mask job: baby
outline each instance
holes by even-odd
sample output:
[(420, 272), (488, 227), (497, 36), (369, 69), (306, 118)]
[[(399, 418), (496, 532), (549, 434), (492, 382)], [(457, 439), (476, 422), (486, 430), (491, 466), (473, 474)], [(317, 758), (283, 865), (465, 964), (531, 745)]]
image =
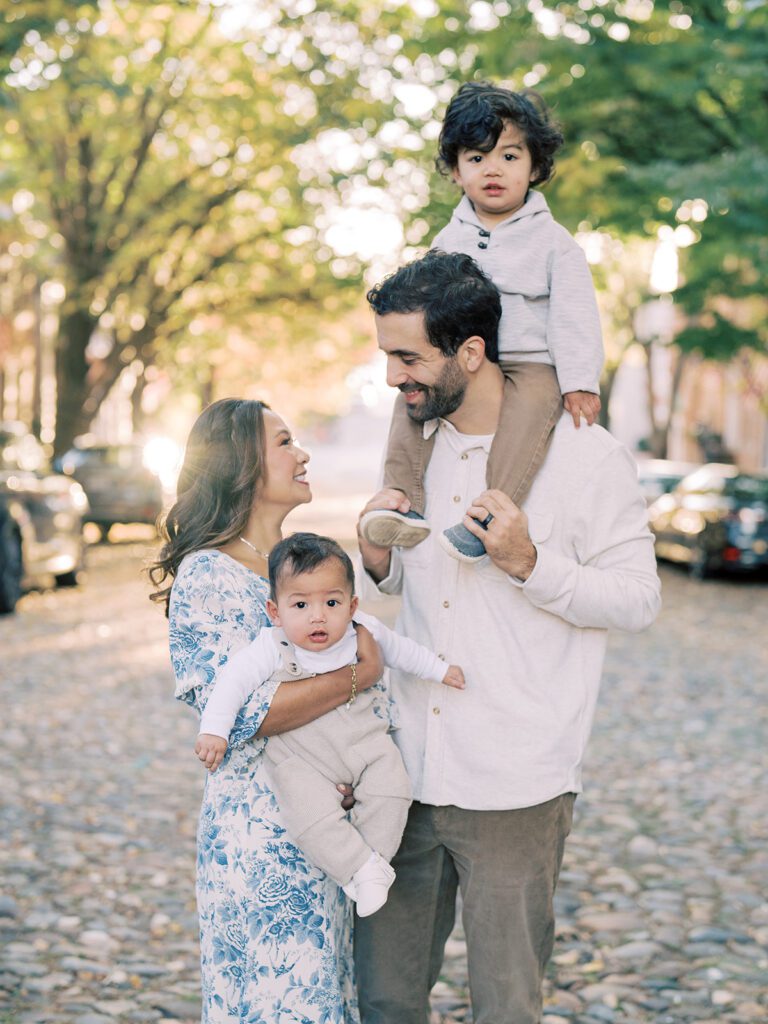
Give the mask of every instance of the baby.
[[(298, 533), (278, 543), (269, 556), (270, 597), (266, 608), (275, 628), (262, 631), (254, 641), (236, 653), (220, 672), (202, 717), (195, 752), (208, 769), (215, 770), (225, 756), (228, 736), (238, 711), (257, 687), (270, 678), (286, 681), (329, 672), (350, 664), (352, 693), (344, 705), (301, 727), (268, 739), (265, 747), (273, 788), (289, 832), (311, 861), (333, 878), (356, 904), (358, 916), (369, 916), (384, 904), (395, 874), (389, 863), (400, 843), (411, 799), (410, 784), (399, 752), (388, 731), (388, 718), (376, 704), (382, 696), (380, 688), (356, 692), (356, 622), (368, 629), (381, 647), (384, 663), (421, 679), (461, 689), (466, 684), (460, 667), (446, 664), (428, 649), (390, 630), (373, 617), (357, 611), (352, 562), (336, 541), (310, 533)], [(342, 782), (354, 786), (355, 804), (348, 816), (341, 807), (337, 785)]]

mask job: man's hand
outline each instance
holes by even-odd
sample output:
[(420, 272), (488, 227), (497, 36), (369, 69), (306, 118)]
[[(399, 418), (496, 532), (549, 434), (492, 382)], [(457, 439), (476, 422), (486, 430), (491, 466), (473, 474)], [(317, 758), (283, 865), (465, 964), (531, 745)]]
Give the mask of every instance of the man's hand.
[(449, 665), (445, 675), (442, 681), (444, 685), (459, 689), (464, 689), (466, 684), (464, 674), (461, 668), (456, 665)]
[(572, 391), (564, 394), (564, 408), (572, 415), (575, 427), (579, 428), (582, 414), (590, 427), (594, 423), (601, 408), (600, 398), (596, 394), (585, 391)]
[(371, 544), (363, 537), (359, 527), (360, 520), (366, 513), (378, 509), (387, 509), (405, 513), (410, 510), (410, 501), (401, 490), (390, 488), (385, 488), (376, 493), (361, 511), (358, 521), (357, 535), (359, 548), (365, 569), (376, 582), (380, 582), (389, 574), (391, 549), (379, 547)]
[(214, 771), (222, 761), (227, 749), (228, 744), (224, 738), (209, 734), (202, 733), (198, 735), (195, 747), (195, 752), (199, 759), (209, 771)]
[[(537, 554), (528, 532), (527, 516), (506, 494), (497, 490), (489, 490), (480, 495), (468, 509), (463, 521), (465, 526), (484, 543), (487, 553), (496, 566), (509, 575), (525, 581), (530, 575), (536, 563)], [(479, 525), (490, 513), (493, 517), (486, 530)]]

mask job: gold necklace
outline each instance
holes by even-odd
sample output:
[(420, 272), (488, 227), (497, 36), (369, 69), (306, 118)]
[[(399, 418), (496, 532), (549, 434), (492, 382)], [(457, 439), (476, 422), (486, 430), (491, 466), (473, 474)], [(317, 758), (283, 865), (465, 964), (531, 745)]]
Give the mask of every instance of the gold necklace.
[(260, 556), (266, 561), (268, 561), (269, 555), (259, 549), (242, 535), (238, 539)]

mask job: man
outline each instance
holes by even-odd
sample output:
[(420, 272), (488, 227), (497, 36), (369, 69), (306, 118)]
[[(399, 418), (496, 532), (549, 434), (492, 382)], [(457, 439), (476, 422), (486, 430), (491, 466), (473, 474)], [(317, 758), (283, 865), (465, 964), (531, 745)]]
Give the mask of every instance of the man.
[[(396, 737), (413, 785), (414, 799), (401, 848), (392, 863), (397, 875), (385, 908), (356, 925), (356, 958), (363, 1024), (426, 1024), (430, 992), (439, 974), (445, 943), (454, 923), (457, 886), (461, 891), (475, 1024), (537, 1024), (541, 1016), (541, 979), (554, 942), (553, 897), (576, 793), (581, 790), (581, 764), (596, 702), (608, 627), (639, 631), (651, 624), (661, 604), (652, 543), (632, 457), (600, 426), (576, 428), (571, 417), (564, 414), (523, 510), (499, 491), (484, 491), (486, 463), (506, 385), (497, 361), (496, 342), (500, 305), (496, 288), (469, 256), (432, 251), (370, 291), (379, 345), (387, 358), (387, 380), (405, 395), (411, 419), (421, 423), (431, 449), (424, 481), (431, 535), (412, 549), (376, 547), (358, 535), (366, 577), (384, 593), (403, 593), (398, 629), (464, 669), (467, 682), (464, 692), (393, 675), (392, 686), (400, 721)], [(475, 565), (456, 562), (434, 540), (465, 509), (464, 525), (484, 541), (489, 558)], [(362, 512), (383, 508), (408, 513), (408, 502), (401, 491), (381, 490)]]

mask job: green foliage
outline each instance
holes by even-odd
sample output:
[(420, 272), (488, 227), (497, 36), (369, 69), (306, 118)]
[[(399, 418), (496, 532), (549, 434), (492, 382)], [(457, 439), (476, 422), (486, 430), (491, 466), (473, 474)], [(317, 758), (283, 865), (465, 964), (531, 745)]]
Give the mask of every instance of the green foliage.
[[(281, 309), (287, 339), (296, 308), (315, 307), (317, 320), (336, 315), (350, 297), (343, 285), (358, 278), (359, 266), (333, 260), (327, 247), (323, 253), (294, 157), (295, 147), (317, 132), (323, 119), (311, 93), (301, 93), (295, 67), (290, 72), (247, 38), (235, 40), (221, 29), (214, 9), (206, 5), (102, 2), (96, 17), (90, 5), (62, 5), (67, 14), (45, 21), (34, 4), (24, 6), (3, 37), (3, 51), (16, 47), (4, 81), (4, 138), (1, 154), (9, 170), (2, 185), (8, 198), (22, 187), (35, 201), (20, 217), (19, 229), (39, 259), (66, 284), (58, 364), (58, 448), (84, 429), (122, 369), (137, 358), (146, 365), (169, 356), (177, 342)], [(88, 347), (97, 325), (104, 340), (95, 360)]]
[(675, 338), (675, 342), (684, 353), (697, 353), (707, 359), (729, 361), (739, 349), (759, 349), (765, 347), (757, 331), (742, 329), (715, 312), (707, 317), (705, 324), (693, 324), (683, 329)]
[[(743, 320), (745, 300), (753, 329), (745, 332), (753, 340), (765, 321), (765, 302), (752, 302), (768, 269), (768, 122), (764, 74), (768, 61), (768, 9), (765, 4), (735, 2), (691, 4), (639, 1), (635, 3), (538, 3), (538, 29), (524, 4), (506, 4), (511, 10), (483, 32), (462, 20), (458, 29), (429, 38), (425, 31), (410, 44), (434, 55), (450, 45), (470, 77), (496, 79), (518, 89), (530, 84), (547, 100), (564, 129), (566, 144), (558, 161), (556, 177), (547, 190), (555, 214), (567, 227), (606, 231), (622, 239), (654, 240), (659, 229), (691, 228), (680, 252), (683, 283), (675, 298), (694, 320), (729, 299), (730, 312), (721, 312), (722, 327), (711, 327), (721, 340), (703, 348), (725, 360), (735, 353), (745, 336), (734, 326)], [(440, 187), (423, 213), (435, 228), (444, 222), (454, 198)], [(718, 319), (704, 317), (696, 330), (703, 332)], [(724, 342), (728, 324), (734, 324), (730, 349)]]

